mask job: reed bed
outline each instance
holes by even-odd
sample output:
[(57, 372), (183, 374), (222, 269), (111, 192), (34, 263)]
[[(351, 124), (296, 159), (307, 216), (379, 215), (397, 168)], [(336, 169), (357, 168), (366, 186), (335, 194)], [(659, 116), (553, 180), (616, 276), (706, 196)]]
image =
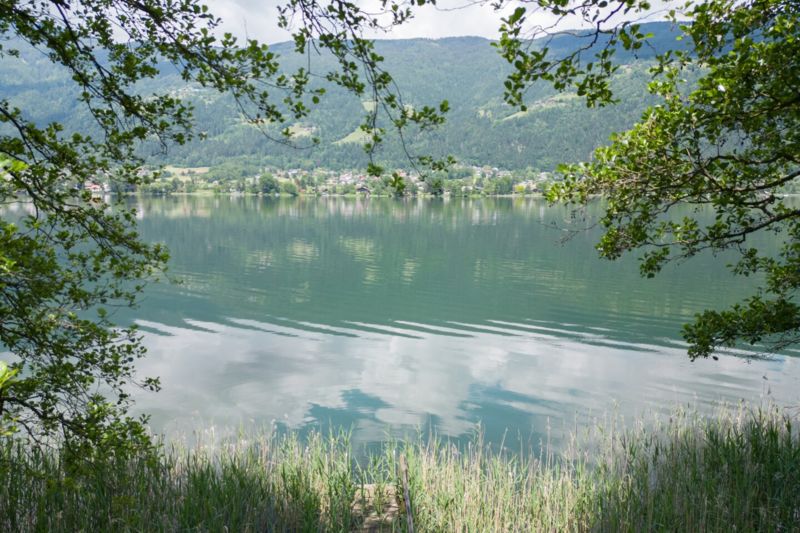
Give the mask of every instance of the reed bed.
[[(610, 418), (573, 434), (564, 450), (557, 454), (545, 451), (534, 455), (497, 451), (477, 438), (464, 447), (434, 438), (387, 442), (381, 450), (356, 461), (347, 434), (312, 435), (302, 441), (295, 435), (263, 435), (189, 449), (162, 446), (157, 452), (87, 464), (64, 463), (58, 449), (44, 451), (29, 448), (19, 442), (6, 442), (0, 450), (0, 531), (406, 531), (409, 523), (403, 495), (407, 487), (415, 531), (800, 531), (800, 448), (795, 413), (776, 407), (741, 406), (723, 408), (712, 418), (678, 409), (669, 417), (636, 420), (630, 427)], [(402, 457), (407, 464), (408, 485), (404, 488), (399, 466)]]

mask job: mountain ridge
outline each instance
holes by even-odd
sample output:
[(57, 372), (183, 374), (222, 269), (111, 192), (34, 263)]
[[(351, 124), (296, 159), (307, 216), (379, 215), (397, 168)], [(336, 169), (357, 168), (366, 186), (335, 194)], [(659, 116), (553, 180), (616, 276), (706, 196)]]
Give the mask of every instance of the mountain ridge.
[[(411, 132), (406, 144), (413, 154), (452, 155), (465, 164), (487, 165), (510, 169), (529, 168), (548, 171), (561, 162), (588, 159), (593, 149), (607, 141), (611, 133), (629, 128), (654, 99), (645, 91), (654, 55), (669, 42), (675, 43), (676, 29), (669, 23), (642, 24), (642, 31), (654, 33), (653, 46), (637, 54), (619, 53), (620, 70), (611, 79), (620, 103), (609, 108), (587, 109), (580, 98), (570, 92), (558, 93), (544, 83), (528, 90), (528, 111), (515, 110), (503, 102), (503, 80), (510, 70), (486, 37), (474, 36), (376, 40), (376, 51), (384, 57), (384, 68), (392, 74), (405, 100), (414, 106), (435, 105), (447, 98), (451, 108), (444, 126), (434, 131), (422, 133)], [(328, 83), (322, 102), (303, 120), (282, 125), (300, 134), (300, 142), (313, 135), (320, 138), (320, 145), (310, 149), (291, 148), (270, 142), (239, 114), (231, 98), (181, 81), (175, 71), (168, 71), (140, 85), (143, 92), (171, 92), (187, 99), (195, 106), (196, 130), (205, 134), (184, 146), (175, 146), (163, 154), (155, 144), (141, 146), (141, 152), (150, 162), (194, 166), (214, 166), (231, 159), (285, 168), (312, 168), (322, 166), (334, 169), (363, 168), (369, 161), (361, 146), (358, 127), (369, 102)], [(93, 131), (91, 120), (75, 99), (77, 92), (68, 76), (51, 64), (40, 52), (22, 54), (21, 61), (6, 57), (0, 60), (0, 67), (6, 74), (0, 82), (0, 98), (7, 98), (37, 122), (64, 122), (68, 131)], [(396, 169), (408, 167), (408, 159), (396, 136), (389, 134), (385, 145), (375, 154), (377, 162)], [(292, 41), (270, 45), (271, 50), (279, 54), (287, 72), (303, 65), (306, 58), (294, 53)], [(582, 37), (562, 34), (549, 40), (553, 53), (574, 48)], [(315, 56), (312, 65), (318, 75), (336, 66), (329, 56)]]

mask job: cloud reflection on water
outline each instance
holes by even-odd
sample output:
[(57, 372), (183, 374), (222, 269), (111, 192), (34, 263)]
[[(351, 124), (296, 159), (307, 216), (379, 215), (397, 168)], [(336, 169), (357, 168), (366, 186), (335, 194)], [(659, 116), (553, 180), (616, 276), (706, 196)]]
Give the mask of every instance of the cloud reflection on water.
[[(161, 375), (164, 391), (139, 399), (138, 408), (155, 414), (154, 425), (168, 431), (187, 430), (205, 422), (232, 427), (254, 420), (267, 425), (274, 419), (295, 429), (328, 421), (309, 419), (315, 406), (338, 412), (355, 430), (356, 440), (381, 441), (389, 430), (399, 432), (423, 428), (433, 417), (439, 434), (464, 437), (481, 421), (495, 439), (506, 429), (525, 435), (544, 433), (548, 421), (555, 428), (616, 408), (622, 415), (640, 413), (645, 409), (664, 410), (680, 404), (754, 399), (768, 390), (780, 402), (798, 401), (798, 368), (793, 359), (748, 362), (736, 356), (722, 357), (720, 361), (688, 361), (682, 348), (654, 346), (649, 350), (636, 350), (634, 346), (612, 347), (580, 341), (587, 336), (563, 337), (564, 327), (551, 333), (535, 332), (502, 338), (501, 346), (495, 334), (470, 332), (468, 338), (414, 332), (419, 339), (355, 331), (356, 337), (335, 336), (267, 323), (255, 324), (260, 329), (205, 323), (194, 324), (203, 330), (170, 327), (142, 321), (142, 325), (161, 330), (165, 335), (148, 335), (147, 344), (151, 354), (140, 367), (144, 375)], [(365, 409), (346, 400), (351, 390), (378, 401), (378, 409)], [(503, 420), (515, 420), (515, 427), (503, 426)], [(603, 339), (599, 334), (589, 340)]]

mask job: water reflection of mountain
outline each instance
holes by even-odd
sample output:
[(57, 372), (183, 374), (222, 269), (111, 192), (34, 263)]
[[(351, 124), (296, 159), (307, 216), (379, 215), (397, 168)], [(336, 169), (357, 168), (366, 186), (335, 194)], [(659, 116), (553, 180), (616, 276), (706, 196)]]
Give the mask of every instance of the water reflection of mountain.
[(284, 200), (249, 198), (176, 198), (143, 200), (141, 228), (145, 238), (167, 242), (172, 255), (172, 272), (184, 282), (179, 287), (159, 287), (149, 293), (148, 316), (173, 325), (183, 318), (212, 321), (224, 316), (268, 321), (272, 317), (337, 326), (350, 322), (389, 325), (401, 320), (457, 328), (456, 323), (489, 325), (489, 320), (519, 321), (520, 317), (558, 324), (576, 322), (586, 326), (612, 329), (625, 341), (629, 336), (676, 337), (680, 322), (705, 307), (724, 305), (748, 293), (748, 285), (727, 275), (712, 257), (699, 258), (652, 280), (640, 280), (634, 258), (612, 263), (598, 259), (593, 249), (598, 233), (589, 229), (562, 243), (570, 214), (564, 209), (547, 207), (537, 199), (425, 200), (350, 199), (340, 198)]

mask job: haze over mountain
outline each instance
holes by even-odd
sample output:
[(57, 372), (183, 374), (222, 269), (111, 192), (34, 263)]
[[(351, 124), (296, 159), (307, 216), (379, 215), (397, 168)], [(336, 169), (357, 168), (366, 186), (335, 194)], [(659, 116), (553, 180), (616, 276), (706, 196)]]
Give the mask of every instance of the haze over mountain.
[[(551, 171), (560, 162), (589, 159), (593, 149), (607, 141), (611, 133), (629, 128), (652, 100), (646, 90), (656, 52), (675, 47), (678, 30), (666, 23), (643, 24), (643, 31), (653, 33), (652, 46), (635, 55), (619, 52), (616, 60), (622, 65), (612, 81), (620, 103), (606, 108), (590, 109), (573, 93), (557, 93), (544, 83), (528, 91), (528, 110), (522, 113), (502, 102), (503, 81), (509, 69), (489, 40), (477, 37), (377, 41), (376, 49), (385, 59), (385, 68), (393, 75), (406, 103), (418, 108), (448, 100), (451, 108), (445, 125), (433, 132), (413, 133), (405, 140), (411, 154), (453, 155), (463, 164), (486, 165), (509, 169), (530, 168)], [(322, 75), (335, 66), (329, 56), (312, 57), (311, 70), (320, 76), (314, 83), (326, 83), (327, 92), (320, 103), (304, 121), (289, 124), (299, 144), (308, 145), (312, 135), (321, 139), (317, 147), (301, 149), (274, 143), (246, 121), (230, 97), (183, 82), (173, 68), (165, 65), (160, 76), (142, 83), (141, 92), (169, 91), (187, 98), (194, 105), (197, 128), (204, 135), (183, 146), (172, 146), (165, 154), (155, 145), (142, 147), (143, 153), (153, 162), (192, 166), (210, 166), (232, 159), (286, 168), (356, 168), (366, 166), (367, 158), (362, 147), (364, 136), (358, 128), (366, 109), (374, 105), (324, 81)], [(0, 98), (9, 99), (37, 123), (56, 121), (64, 123), (69, 131), (93, 131), (92, 120), (76, 100), (77, 90), (69, 76), (38, 51), (23, 47), (19, 58), (5, 56), (1, 61)], [(377, 161), (392, 167), (408, 167), (408, 158), (397, 139), (391, 135), (377, 155)], [(281, 58), (287, 72), (307, 64), (308, 58), (294, 53), (291, 42), (271, 47)], [(572, 50), (586, 42), (580, 35), (561, 35), (547, 45), (556, 52)], [(270, 128), (277, 135), (278, 127)]]

